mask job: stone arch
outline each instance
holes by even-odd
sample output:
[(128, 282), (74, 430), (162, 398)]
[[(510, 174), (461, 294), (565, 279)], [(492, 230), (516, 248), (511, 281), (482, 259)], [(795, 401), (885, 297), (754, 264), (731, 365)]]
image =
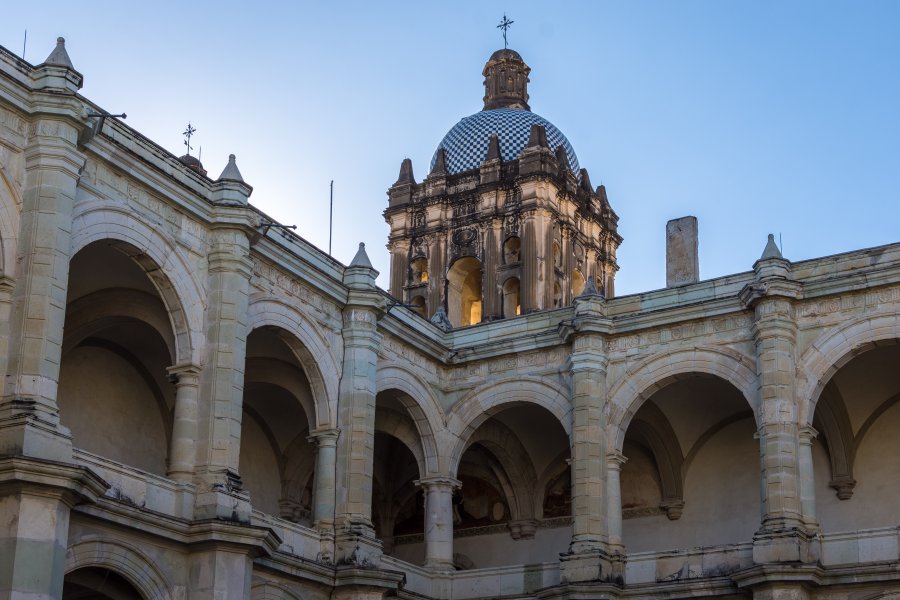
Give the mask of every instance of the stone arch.
[(802, 355), (797, 363), (798, 384), (796, 393), (800, 411), (800, 423), (812, 424), (816, 405), (826, 384), (839, 369), (860, 354), (876, 346), (892, 343), (900, 343), (900, 307), (891, 306), (878, 311), (882, 314), (869, 315), (853, 320), (836, 328), (828, 328)]
[(251, 587), (251, 592), (250, 596), (252, 600), (301, 600), (301, 597), (291, 591), (287, 586), (277, 583), (269, 581), (255, 581)]
[(175, 240), (160, 228), (155, 228), (138, 219), (124, 207), (111, 207), (105, 204), (91, 203), (77, 210), (73, 222), (72, 256), (92, 242), (107, 240), (122, 242), (117, 248), (141, 266), (156, 288), (168, 311), (172, 329), (175, 333), (176, 362), (199, 364), (203, 343), (203, 317), (205, 309), (205, 291), (193, 275), (194, 269), (183, 256)]
[(419, 478), (427, 477), (426, 461), (419, 434), (412, 422), (396, 411), (384, 409), (376, 410), (374, 426), (375, 432), (389, 435), (395, 438), (408, 448), (415, 458), (419, 472)]
[(448, 416), (448, 427), (450, 435), (456, 437), (456, 442), (450, 456), (449, 471), (455, 473), (468, 440), (479, 426), (491, 416), (509, 405), (524, 403), (535, 404), (550, 411), (557, 419), (567, 434), (571, 437), (571, 407), (568, 397), (568, 390), (560, 391), (560, 385), (552, 385), (540, 378), (521, 376), (490, 383), (475, 389), (452, 408)]
[(175, 362), (177, 354), (175, 335), (171, 328), (171, 322), (165, 305), (160, 303), (158, 299), (142, 291), (126, 289), (105, 289), (80, 298), (69, 304), (66, 311), (66, 334), (64, 341), (63, 354), (75, 347), (88, 337), (122, 319), (132, 319), (143, 322), (153, 328), (165, 342), (171, 359)]
[(716, 376), (734, 386), (743, 396), (753, 411), (755, 418), (758, 414), (757, 381), (755, 361), (736, 351), (725, 348), (697, 347), (653, 355), (630, 368), (610, 391), (608, 405), (610, 410), (608, 443), (611, 451), (622, 451), (626, 431), (637, 410), (657, 391), (689, 375), (699, 373)]
[(141, 551), (131, 546), (112, 540), (93, 539), (76, 542), (67, 549), (65, 564), (65, 574), (86, 567), (98, 567), (110, 570), (123, 577), (141, 593), (145, 600), (168, 600), (171, 596), (170, 591), (172, 587), (158, 567)]
[(279, 299), (271, 298), (258, 299), (251, 296), (247, 317), (248, 332), (267, 326), (274, 327), (280, 330), (280, 337), (289, 347), (301, 366), (312, 389), (315, 409), (310, 418), (314, 424), (311, 429), (331, 427), (336, 421), (336, 407), (337, 387), (340, 377), (340, 371), (333, 357), (330, 347), (316, 326), (303, 314)]
[(379, 368), (376, 377), (376, 393), (382, 393), (393, 389), (404, 393), (397, 398), (408, 412), (414, 423), (419, 437), (424, 455), (424, 469), (421, 476), (426, 477), (443, 472), (436, 437), (445, 427), (444, 416), (439, 404), (431, 390), (415, 375), (411, 371), (396, 365)]
[(652, 403), (645, 403), (641, 415), (630, 423), (629, 431), (634, 438), (649, 449), (654, 458), (660, 480), (662, 496), (662, 506), (684, 505), (684, 459), (680, 445), (671, 424), (662, 411)]
[(298, 400), (307, 418), (307, 427), (310, 431), (316, 428), (316, 412), (315, 401), (311, 402), (299, 387), (298, 373), (296, 367), (285, 362), (277, 362), (251, 357), (246, 359), (245, 382), (252, 382), (267, 383), (281, 388)]
[(823, 388), (812, 419), (814, 426), (818, 430), (827, 450), (831, 476), (829, 487), (835, 489), (838, 499), (845, 500), (851, 498), (856, 481), (853, 476), (853, 470), (857, 441), (854, 436), (845, 402), (838, 388), (833, 383)]
[(15, 264), (20, 215), (18, 206), (21, 206), (21, 198), (17, 192), (16, 187), (9, 182), (4, 170), (0, 168), (0, 276), (15, 277)]
[[(507, 477), (511, 488), (508, 497), (512, 519), (533, 519), (537, 508), (534, 502), (534, 494), (537, 478), (530, 456), (518, 436), (508, 427), (496, 421), (486, 423), (475, 430), (468, 440), (460, 458), (465, 454), (465, 450), (476, 444), (480, 445), (493, 455)], [(450, 474), (456, 476), (456, 470)]]

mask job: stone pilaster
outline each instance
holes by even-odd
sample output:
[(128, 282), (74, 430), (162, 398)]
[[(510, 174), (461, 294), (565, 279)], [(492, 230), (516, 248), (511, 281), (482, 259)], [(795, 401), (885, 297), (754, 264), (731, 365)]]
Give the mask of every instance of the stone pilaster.
[(800, 437), (795, 392), (797, 327), (793, 303), (801, 294), (800, 286), (791, 278), (791, 263), (782, 257), (771, 237), (769, 241), (761, 259), (754, 264), (756, 282), (748, 285), (740, 292), (741, 300), (754, 310), (753, 332), (756, 349), (759, 398), (759, 428), (757, 434), (760, 441), (762, 524), (754, 539), (754, 560), (759, 563), (786, 561), (807, 562), (815, 559), (809, 531), (805, 526), (801, 503)]
[(624, 554), (623, 533), (622, 499), (621, 492), (621, 468), (628, 460), (621, 452), (611, 452), (606, 455), (607, 473), (607, 517), (608, 539), (611, 551), (618, 554)]
[(376, 270), (372, 268), (361, 244), (360, 251), (345, 271), (344, 282), (348, 289), (348, 301), (343, 313), (343, 327), (344, 353), (338, 403), (338, 426), (340, 430), (336, 450), (335, 543), (336, 561), (345, 563), (363, 565), (378, 563), (381, 553), (381, 545), (375, 536), (371, 516), (373, 469), (377, 354), (382, 336), (377, 330), (377, 320), (383, 309), (384, 300), (375, 287)]
[(502, 220), (496, 218), (491, 221), (490, 225), (486, 230), (486, 237), (484, 247), (484, 261), (482, 271), (483, 290), (482, 297), (483, 303), (482, 320), (487, 322), (503, 317), (502, 275), (499, 269), (502, 263), (502, 251), (503, 239)]
[(605, 408), (607, 389), (606, 372), (608, 361), (604, 346), (604, 334), (610, 326), (605, 313), (605, 303), (598, 294), (576, 297), (571, 360), (573, 418), (571, 438), (571, 453), (573, 534), (568, 555), (562, 558), (562, 579), (568, 583), (599, 580), (610, 581), (621, 570), (618, 559), (612, 555), (609, 543), (608, 471), (606, 457), (607, 450)]
[(454, 491), (460, 488), (461, 484), (458, 480), (447, 477), (435, 477), (416, 481), (417, 485), (423, 488), (425, 493), (425, 521), (424, 525), (425, 551), (425, 562), (424, 566), (436, 571), (449, 572), (454, 571), (453, 560), (453, 511), (452, 500)]
[[(15, 287), (12, 292), (8, 338), (9, 353), (3, 397), (0, 403), (0, 454), (33, 456), (62, 461), (71, 460), (71, 441), (67, 430), (60, 425), (56, 399), (60, 365), (71, 250), (71, 233), (74, 203), (80, 170), (86, 160), (76, 147), (78, 130), (73, 120), (62, 116), (46, 116), (31, 122), (29, 143), (25, 151), (25, 186), (21, 210)], [(44, 107), (53, 111), (59, 107)]]
[(212, 229), (209, 240), (208, 267), (208, 303), (205, 321), (207, 342), (200, 381), (199, 415), (196, 454), (195, 481), (197, 485), (196, 514), (197, 518), (224, 518), (248, 521), (250, 514), (249, 495), (242, 490), (238, 472), (239, 464), (242, 407), (247, 331), (246, 319), (249, 296), (249, 284), (252, 268), (249, 252), (249, 237), (252, 233), (250, 212), (238, 207), (220, 207), (220, 220)]
[(315, 484), (313, 502), (313, 512), (314, 526), (319, 533), (321, 542), (320, 559), (324, 562), (332, 562), (334, 557), (334, 527), (336, 483), (335, 475), (336, 461), (336, 448), (340, 430), (334, 429), (321, 429), (311, 433), (307, 440), (316, 445)]
[(534, 210), (522, 212), (521, 221), (521, 260), (520, 299), (521, 315), (533, 312), (539, 309), (540, 296), (542, 292), (539, 279), (540, 275), (538, 262), (539, 244), (540, 240), (538, 238), (540, 228)]

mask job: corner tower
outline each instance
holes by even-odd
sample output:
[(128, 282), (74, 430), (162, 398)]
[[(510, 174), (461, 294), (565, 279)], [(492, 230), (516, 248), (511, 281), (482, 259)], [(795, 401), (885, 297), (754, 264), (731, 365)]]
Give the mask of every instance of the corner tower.
[(429, 175), (420, 184), (415, 180), (410, 159), (403, 160), (397, 182), (388, 190), (389, 204), (383, 215), (390, 226), (388, 248), (391, 254), (390, 294), (416, 307), (427, 318), (443, 306), (454, 328), (569, 305), (592, 277), (598, 290), (613, 296), (617, 249), (622, 240), (617, 231), (618, 218), (611, 208), (603, 185), (593, 189), (586, 169), (582, 169), (568, 139), (550, 122), (529, 110), (527, 87), (531, 70), (516, 51), (505, 49), (494, 52), (484, 67), (484, 110), (462, 119), (445, 135), (432, 158)]

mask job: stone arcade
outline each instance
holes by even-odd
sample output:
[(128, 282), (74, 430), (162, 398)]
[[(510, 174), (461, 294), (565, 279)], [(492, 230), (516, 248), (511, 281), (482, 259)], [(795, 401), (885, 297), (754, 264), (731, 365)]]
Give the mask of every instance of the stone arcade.
[(485, 66), (485, 110), (461, 121), (439, 145), (427, 179), (417, 184), (408, 161), (389, 193), (391, 296), (378, 288), (364, 247), (346, 267), (296, 236), (265, 227), (269, 218), (247, 202), (251, 192), (233, 157), (220, 177), (209, 179), (196, 159), (173, 156), (128, 127), (76, 93), (83, 82), (61, 41), (44, 63), (33, 67), (0, 48), (0, 362), (6, 374), (0, 406), (0, 598), (273, 598), (752, 598), (868, 599), (900, 596), (900, 467), (900, 344), (900, 244), (793, 263), (769, 240), (751, 271), (699, 282), (695, 220), (669, 224), (670, 286), (647, 294), (614, 297), (618, 221), (602, 187), (594, 189), (566, 137), (528, 108), (528, 67), (514, 50), (497, 51)]

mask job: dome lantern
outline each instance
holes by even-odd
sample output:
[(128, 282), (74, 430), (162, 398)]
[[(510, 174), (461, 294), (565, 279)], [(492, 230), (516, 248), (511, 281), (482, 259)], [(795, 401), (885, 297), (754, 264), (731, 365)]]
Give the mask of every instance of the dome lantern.
[(516, 50), (502, 49), (493, 53), (487, 62), (483, 71), (485, 91), (483, 110), (491, 110), (499, 108), (507, 108), (529, 110), (527, 87), (529, 80), (530, 69)]

